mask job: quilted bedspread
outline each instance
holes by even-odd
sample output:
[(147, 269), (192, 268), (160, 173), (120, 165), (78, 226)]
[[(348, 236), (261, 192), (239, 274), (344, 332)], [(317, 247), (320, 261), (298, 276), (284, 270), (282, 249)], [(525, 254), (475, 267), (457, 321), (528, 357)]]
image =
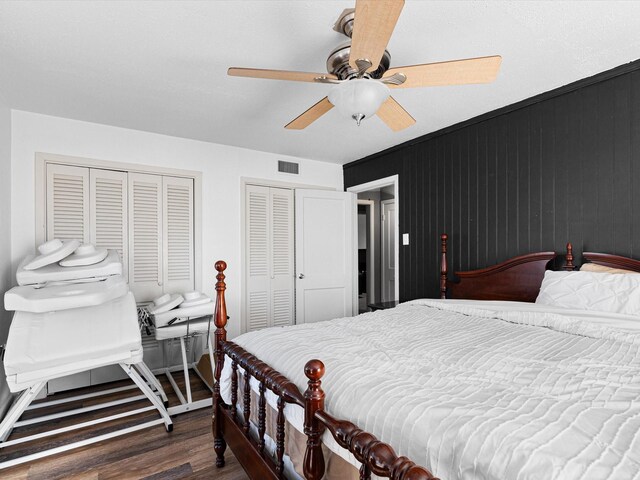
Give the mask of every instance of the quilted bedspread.
[[(466, 302), (418, 300), (390, 309), (327, 322), (269, 329), (245, 334), (233, 340), (294, 381), (303, 392), (307, 384), (302, 368), (308, 360), (319, 357), (325, 364), (326, 409), (333, 415), (354, 422), (444, 480), (640, 479), (640, 319), (630, 316), (572, 312), (513, 302)], [(297, 406), (287, 406), (286, 417), (295, 428), (302, 429), (302, 413)], [(230, 361), (226, 362), (223, 374), (222, 396), (229, 402)], [(324, 441), (329, 448), (355, 463), (325, 432)]]

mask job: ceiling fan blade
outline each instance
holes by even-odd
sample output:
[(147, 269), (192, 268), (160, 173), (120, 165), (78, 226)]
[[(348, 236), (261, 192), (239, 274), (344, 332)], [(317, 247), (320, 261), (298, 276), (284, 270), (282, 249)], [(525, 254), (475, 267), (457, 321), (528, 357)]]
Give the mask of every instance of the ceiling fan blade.
[(232, 76), (279, 80), (283, 80), (303, 82), (313, 82), (327, 80), (337, 80), (336, 76), (331, 74), (325, 73), (301, 72), (281, 70), (257, 69), (232, 67), (228, 69), (228, 75)]
[(358, 69), (357, 60), (364, 60), (369, 61), (370, 65), (365, 71), (371, 71), (377, 69), (398, 19), (404, 5), (404, 0), (356, 0), (355, 16), (352, 37), (349, 62), (352, 67)]
[(389, 97), (381, 106), (376, 113), (393, 131), (400, 131), (416, 123), (416, 121), (393, 97)]
[(333, 104), (329, 101), (327, 97), (325, 97), (285, 126), (286, 129), (302, 130), (333, 108)]
[(436, 86), (489, 83), (495, 80), (502, 60), (502, 56), (489, 56), (476, 58), (409, 66), (389, 68), (381, 80), (399, 73), (406, 75), (406, 81), (400, 84), (387, 84), (391, 88), (404, 88)]

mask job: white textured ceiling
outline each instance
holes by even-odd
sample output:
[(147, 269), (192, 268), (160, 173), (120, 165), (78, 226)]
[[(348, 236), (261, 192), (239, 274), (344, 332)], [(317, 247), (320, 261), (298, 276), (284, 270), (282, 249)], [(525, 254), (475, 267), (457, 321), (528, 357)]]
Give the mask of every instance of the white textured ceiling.
[(338, 163), (345, 163), (508, 104), (640, 58), (640, 2), (444, 1), (407, 0), (388, 48), (395, 66), (499, 54), (503, 56), (502, 70), (494, 84), (397, 90), (392, 94), (417, 119), (417, 124), (399, 133), (392, 132), (377, 117), (363, 122), (359, 129), (352, 120), (341, 118), (335, 108), (304, 131), (287, 131), (283, 126), (328, 93), (330, 86), (324, 85), (227, 77), (227, 67), (236, 66), (325, 72), (326, 56), (345, 38), (331, 29), (341, 10), (354, 6), (354, 1), (299, 0), (277, 1), (146, 2), (142, 1), (102, 2), (0, 1), (0, 94), (11, 108)]

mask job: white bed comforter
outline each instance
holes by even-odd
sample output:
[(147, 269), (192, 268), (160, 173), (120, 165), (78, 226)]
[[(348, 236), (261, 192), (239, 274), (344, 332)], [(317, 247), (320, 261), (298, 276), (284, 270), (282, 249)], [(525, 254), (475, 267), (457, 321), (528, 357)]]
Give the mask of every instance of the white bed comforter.
[[(332, 415), (352, 421), (445, 480), (468, 479), (522, 480), (545, 479), (640, 479), (640, 319), (628, 316), (562, 311), (536, 305), (511, 302), (485, 302), (417, 300), (392, 309), (321, 323), (269, 329), (240, 336), (233, 340), (294, 381), (303, 392), (307, 385), (302, 366), (312, 358), (320, 358), (327, 368), (322, 387), (327, 394), (326, 408)], [(301, 409), (289, 405), (285, 415), (296, 428), (302, 429)], [(230, 401), (230, 364), (227, 360), (223, 374), (223, 398)], [(324, 441), (332, 450), (353, 462), (353, 458), (340, 449), (326, 433)]]

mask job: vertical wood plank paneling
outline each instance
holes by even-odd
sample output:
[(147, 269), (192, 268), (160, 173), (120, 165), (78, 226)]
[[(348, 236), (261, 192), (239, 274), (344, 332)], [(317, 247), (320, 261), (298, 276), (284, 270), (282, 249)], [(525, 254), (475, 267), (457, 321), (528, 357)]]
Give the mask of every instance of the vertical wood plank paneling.
[(424, 150), (427, 154), (425, 161), (425, 170), (428, 176), (427, 191), (425, 197), (425, 207), (428, 211), (428, 215), (429, 225), (428, 232), (425, 236), (425, 244), (423, 250), (423, 254), (428, 260), (426, 267), (426, 271), (421, 273), (426, 279), (428, 291), (432, 291), (434, 287), (434, 270), (436, 269), (437, 253), (429, 250), (432, 243), (431, 239), (435, 236), (437, 231), (436, 218), (436, 213), (434, 210), (437, 181), (437, 176), (435, 156), (435, 142), (429, 142)]
[(529, 116), (529, 139), (528, 146), (530, 195), (529, 200), (529, 210), (527, 222), (527, 227), (529, 231), (530, 244), (529, 248), (531, 252), (542, 250), (541, 226), (542, 196), (541, 169), (541, 107), (539, 103), (528, 108)]
[(613, 140), (614, 136), (614, 108), (615, 94), (610, 81), (605, 84), (597, 84), (597, 96), (598, 113), (597, 117), (598, 127), (598, 141), (596, 147), (598, 154), (597, 161), (598, 171), (596, 183), (597, 187), (597, 237), (596, 250), (614, 253), (620, 253), (614, 251), (617, 232), (613, 231), (613, 204), (614, 168), (615, 164)]
[(541, 113), (541, 124), (540, 137), (541, 143), (540, 150), (540, 179), (542, 191), (541, 198), (541, 214), (540, 218), (541, 238), (541, 250), (553, 249), (555, 242), (555, 223), (556, 219), (555, 204), (555, 193), (556, 189), (555, 180), (555, 138), (556, 130), (553, 101), (543, 103)]
[(568, 234), (568, 201), (567, 197), (568, 185), (567, 179), (568, 135), (568, 108), (567, 96), (563, 96), (555, 99), (554, 104), (554, 119), (555, 123), (554, 134), (554, 182), (555, 188), (554, 192), (555, 204), (555, 240), (552, 246), (565, 244), (569, 241)]
[[(423, 220), (423, 212), (420, 206), (419, 197), (420, 189), (412, 189), (411, 196), (411, 205), (410, 209), (407, 213), (407, 217), (411, 220), (410, 228), (406, 230), (410, 233), (410, 242), (409, 249), (411, 256), (411, 278), (412, 284), (410, 288), (410, 295), (412, 298), (418, 296), (418, 277), (422, 269), (421, 264), (420, 253), (418, 248), (420, 235), (419, 230)], [(410, 148), (404, 161), (409, 167), (411, 176), (416, 182), (419, 178), (419, 166), (416, 160), (415, 148)], [(400, 234), (398, 240), (402, 245), (402, 239)]]
[(429, 228), (429, 210), (426, 203), (428, 197), (427, 186), (429, 185), (428, 174), (429, 169), (427, 168), (424, 156), (424, 152), (416, 148), (415, 154), (416, 158), (416, 163), (420, 166), (419, 171), (420, 175), (418, 180), (423, 187), (419, 189), (420, 195), (419, 203), (420, 201), (421, 222), (418, 241), (418, 255), (420, 262), (418, 274), (418, 283), (417, 288), (419, 293), (426, 292), (428, 288), (426, 276), (422, 275), (422, 272), (429, 271), (428, 264), (428, 256), (424, 255), (428, 247), (427, 239)]
[(460, 255), (460, 268), (467, 271), (469, 264), (469, 249), (470, 245), (469, 236), (469, 207), (468, 200), (470, 193), (468, 187), (469, 168), (471, 164), (468, 154), (469, 140), (469, 130), (466, 129), (460, 132), (456, 160), (459, 170), (459, 177), (457, 197), (459, 202), (458, 219), (459, 226), (458, 229), (461, 242)]
[(464, 265), (464, 269), (469, 269), (471, 265), (477, 265), (478, 223), (478, 215), (477, 200), (478, 196), (477, 179), (478, 163), (477, 150), (478, 146), (477, 141), (477, 132), (471, 129), (466, 129), (467, 133), (467, 148), (466, 152), (467, 166), (467, 183), (466, 188), (467, 193), (466, 197), (467, 211), (467, 237), (465, 241), (467, 246), (466, 255), (467, 261)]
[(439, 233), (450, 233), (450, 270), (481, 268), (520, 254), (543, 250), (564, 251), (564, 243), (572, 241), (577, 259), (584, 249), (640, 257), (640, 112), (640, 69), (589, 84), (560, 95), (551, 95), (533, 104), (448, 131), (344, 167), (345, 188), (394, 174), (400, 174), (400, 244), (402, 233), (410, 232), (411, 246), (400, 246), (400, 300), (438, 295)]
[(456, 261), (455, 265), (458, 270), (462, 269), (461, 262), (461, 256), (462, 238), (460, 224), (460, 210), (461, 206), (460, 199), (460, 175), (461, 175), (459, 154), (460, 148), (460, 131), (452, 133), (449, 149), (451, 154), (448, 161), (451, 165), (450, 184), (450, 206), (451, 230), (454, 241), (452, 244), (455, 249), (454, 253)]
[[(613, 205), (631, 205), (631, 182), (630, 129), (630, 113), (629, 109), (630, 89), (630, 76), (613, 79), (614, 107), (614, 116), (613, 121), (614, 127), (613, 150)], [(624, 252), (631, 243), (631, 225), (628, 210), (624, 208), (614, 208), (612, 212), (613, 222), (613, 229), (615, 233), (615, 239), (612, 247), (615, 253)]]
[[(399, 193), (400, 199), (400, 230), (396, 239), (401, 239), (402, 233), (411, 231), (411, 227), (414, 214), (412, 200), (415, 188), (413, 188), (412, 162), (407, 160), (408, 151), (405, 149), (400, 157), (401, 167), (401, 177), (405, 179), (408, 188), (401, 188)], [(403, 246), (400, 242), (400, 248), (402, 253), (400, 261), (401, 267), (401, 281), (406, 287), (405, 294), (406, 298), (412, 298), (411, 290), (413, 287), (411, 274), (415, 268), (412, 261), (410, 247)], [(407, 205), (403, 209), (402, 205)]]
[(506, 126), (505, 153), (506, 199), (506, 225), (505, 247), (504, 254), (509, 257), (515, 256), (520, 248), (520, 241), (518, 229), (519, 197), (519, 168), (518, 147), (517, 143), (518, 139), (518, 122), (522, 122), (522, 112), (515, 112), (515, 117), (513, 122), (508, 122)]
[(583, 237), (582, 224), (582, 209), (580, 208), (582, 196), (582, 173), (581, 163), (584, 152), (580, 138), (581, 120), (581, 100), (579, 92), (572, 92), (567, 103), (567, 118), (566, 153), (564, 160), (566, 164), (567, 220), (567, 230), (566, 241), (570, 241), (576, 245), (575, 256), (581, 253)]
[(582, 249), (588, 251), (596, 251), (597, 247), (598, 226), (597, 222), (598, 190), (598, 173), (600, 169), (598, 166), (599, 160), (597, 155), (598, 135), (597, 117), (598, 113), (597, 94), (596, 87), (580, 91), (582, 117), (580, 135), (580, 140), (583, 146), (583, 184), (581, 202), (581, 215), (583, 222), (583, 237)]
[(476, 265), (488, 265), (489, 223), (489, 185), (488, 180), (489, 176), (488, 147), (488, 128), (485, 122), (478, 126), (477, 132), (478, 136), (478, 147), (476, 152), (478, 160), (477, 176), (478, 208), (478, 221), (477, 225), (478, 230), (476, 239), (478, 243), (477, 254), (477, 261)]
[(518, 245), (516, 251), (518, 253), (522, 251), (531, 251), (529, 224), (527, 220), (530, 214), (530, 172), (529, 149), (529, 133), (530, 129), (529, 120), (529, 109), (521, 109), (518, 114), (515, 124), (516, 131), (515, 146), (515, 153), (517, 160), (517, 182), (518, 186), (517, 197), (518, 206), (516, 216)]
[(633, 221), (640, 213), (640, 167), (637, 163), (640, 158), (640, 72), (637, 71), (630, 74), (630, 139), (631, 199), (630, 209), (628, 215), (631, 225), (632, 239), (632, 243), (629, 254), (633, 256), (640, 256), (640, 221)]
[(436, 143), (436, 149), (435, 156), (437, 164), (437, 183), (436, 187), (437, 193), (437, 214), (436, 225), (437, 231), (445, 232), (448, 226), (446, 223), (444, 213), (444, 204), (446, 196), (445, 187), (444, 162), (442, 158), (444, 154), (443, 143), (443, 139), (439, 138)]
[[(451, 146), (454, 139), (449, 135), (443, 138), (443, 144), (442, 169), (444, 174), (443, 183), (445, 186), (445, 199), (443, 203), (444, 227), (444, 231), (453, 231), (452, 213), (453, 211), (453, 190), (452, 186), (453, 182), (452, 169), (452, 150)], [(449, 244), (451, 253), (451, 263), (453, 270), (457, 269), (457, 257), (456, 236), (453, 232), (451, 241)]]
[(497, 257), (496, 246), (498, 241), (497, 236), (499, 218), (497, 214), (498, 195), (500, 190), (497, 182), (497, 146), (498, 126), (495, 120), (488, 126), (487, 133), (487, 257), (486, 261), (488, 265), (495, 263)]

